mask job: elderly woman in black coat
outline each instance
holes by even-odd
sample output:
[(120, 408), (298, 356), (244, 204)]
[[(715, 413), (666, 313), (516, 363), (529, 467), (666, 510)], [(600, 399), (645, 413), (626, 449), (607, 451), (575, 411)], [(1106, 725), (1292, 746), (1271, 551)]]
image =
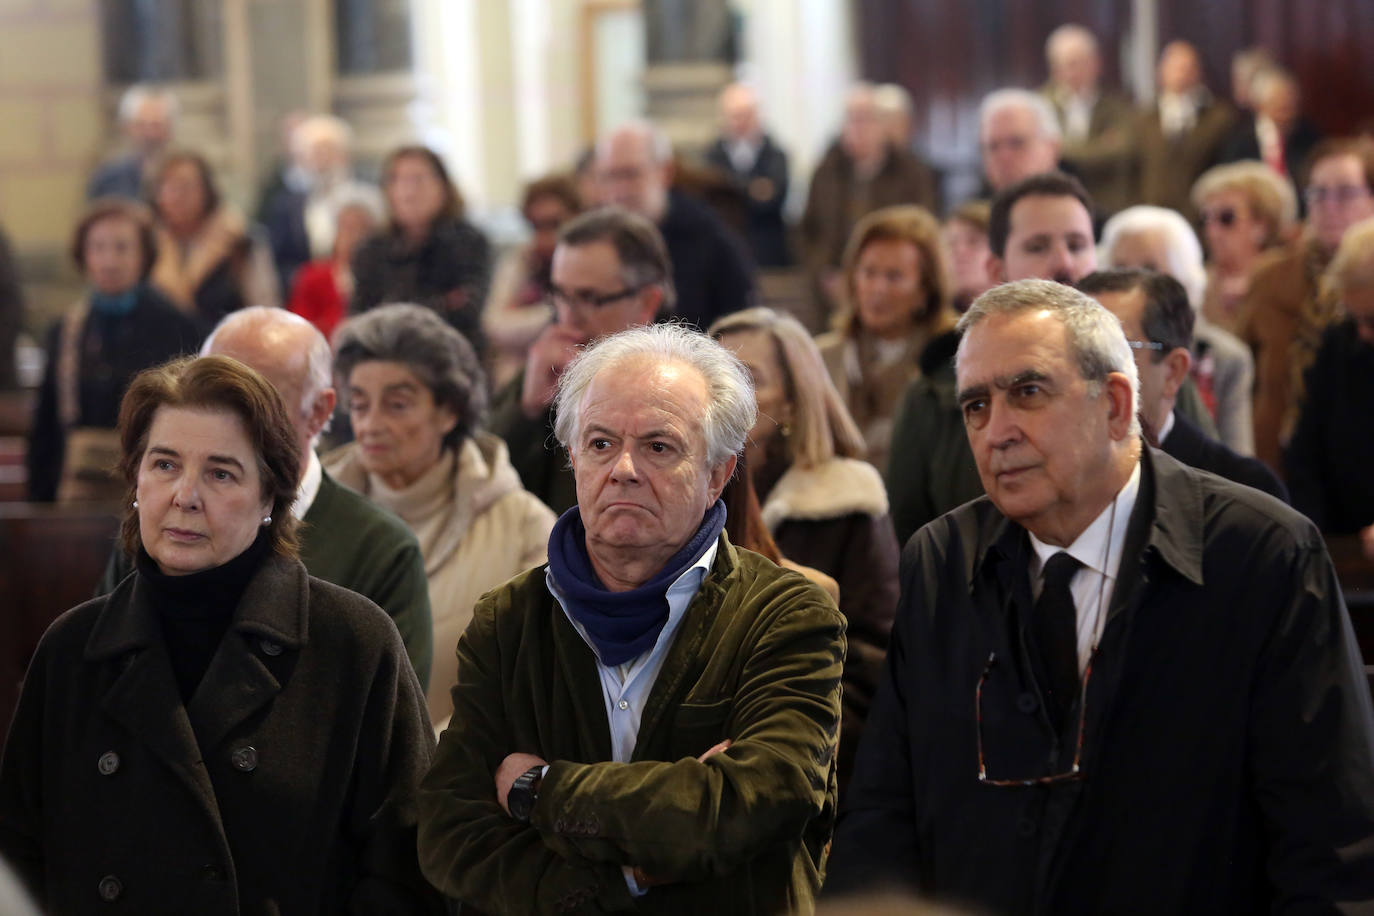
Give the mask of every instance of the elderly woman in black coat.
[(0, 766), (0, 857), (9, 858), (49, 912), (224, 913), (442, 912), (443, 902), (423, 881), (416, 863), (413, 790), (430, 761), (433, 742), (421, 691), (397, 633), (386, 614), (364, 598), (309, 576), (297, 557), (293, 514), (300, 457), (286, 410), (272, 386), (254, 371), (224, 356), (180, 360), (138, 375), (124, 398), (120, 418), (121, 470), (129, 489), (122, 543), (136, 555), (136, 570), (110, 594), (76, 607), (49, 627), (31, 664)]

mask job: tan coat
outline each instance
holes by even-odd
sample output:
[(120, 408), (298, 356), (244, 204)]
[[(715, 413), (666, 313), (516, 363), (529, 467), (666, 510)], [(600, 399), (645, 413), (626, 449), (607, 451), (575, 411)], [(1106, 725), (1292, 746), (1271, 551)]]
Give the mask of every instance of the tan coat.
[(427, 699), (431, 722), (441, 731), (452, 712), (450, 689), (456, 681), (456, 646), (481, 596), (512, 577), (546, 561), (547, 543), (555, 518), (551, 510), (522, 487), (501, 439), (481, 432), (454, 451), (446, 450), (438, 463), (405, 490), (393, 490), (363, 468), (354, 443), (324, 457), (325, 469), (338, 480), (400, 516), (413, 529), (424, 555), (434, 627), (434, 654)]

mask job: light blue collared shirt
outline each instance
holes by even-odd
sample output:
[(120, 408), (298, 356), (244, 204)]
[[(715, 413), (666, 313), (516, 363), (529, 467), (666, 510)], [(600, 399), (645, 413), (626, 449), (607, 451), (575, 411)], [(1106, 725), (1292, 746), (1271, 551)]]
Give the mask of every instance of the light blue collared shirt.
[[(596, 656), (611, 738), (612, 761), (620, 763), (629, 762), (636, 744), (644, 706), (677, 634), (687, 609), (712, 565), (719, 546), (718, 537), (696, 562), (679, 576), (667, 590), (666, 597), (669, 607), (668, 619), (651, 648), (630, 661), (614, 666), (603, 664), (594, 644), (583, 627), (569, 612), (551, 571), (546, 570), (546, 586), (558, 602), (570, 622)], [(628, 888), (635, 897), (647, 893), (636, 884), (630, 867), (624, 865), (623, 870)]]

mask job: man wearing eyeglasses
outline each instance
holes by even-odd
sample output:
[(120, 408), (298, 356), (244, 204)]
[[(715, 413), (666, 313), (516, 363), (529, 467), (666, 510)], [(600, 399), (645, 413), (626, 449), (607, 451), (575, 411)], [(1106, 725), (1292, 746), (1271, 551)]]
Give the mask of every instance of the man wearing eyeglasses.
[(1249, 292), (1237, 313), (1243, 317), (1237, 333), (1255, 350), (1256, 380), (1253, 404), (1256, 456), (1277, 471), (1281, 471), (1280, 455), (1293, 430), (1303, 398), (1305, 372), (1312, 365), (1324, 329), (1340, 317), (1340, 302), (1333, 290), (1323, 288), (1320, 279), (1348, 228), (1374, 214), (1374, 141), (1345, 139), (1325, 141), (1313, 149), (1304, 194), (1308, 207), (1307, 225), (1299, 243), (1262, 257), (1254, 267)]
[(1288, 502), (1287, 492), (1276, 476), (1260, 461), (1237, 453), (1206, 434), (1175, 407), (1175, 401), (1191, 367), (1195, 314), (1183, 285), (1172, 276), (1148, 270), (1120, 269), (1090, 273), (1077, 284), (1077, 289), (1093, 297), (1119, 319), (1134, 356), (1139, 378), (1139, 414), (1149, 442), (1183, 463), (1266, 492)]
[(570, 469), (553, 442), (553, 403), (558, 377), (580, 348), (599, 338), (673, 314), (675, 299), (671, 263), (661, 234), (646, 218), (617, 207), (607, 207), (581, 215), (563, 225), (552, 260), (551, 283), (555, 320), (531, 344), (524, 369), (496, 397), (489, 428), (505, 440), (524, 487), (560, 514), (576, 503), (575, 483)]
[(897, 883), (1001, 913), (1221, 913), (1368, 908), (1374, 899), (1374, 712), (1345, 607), (1320, 535), (1307, 520), (1269, 495), (1193, 469), (1142, 443), (1137, 417), (1139, 374), (1118, 320), (1082, 292), (1030, 279), (989, 290), (962, 319), (957, 365), (958, 401), (986, 495), (926, 525), (904, 548), (901, 598), (888, 657), (837, 830), (828, 882), (833, 893)]

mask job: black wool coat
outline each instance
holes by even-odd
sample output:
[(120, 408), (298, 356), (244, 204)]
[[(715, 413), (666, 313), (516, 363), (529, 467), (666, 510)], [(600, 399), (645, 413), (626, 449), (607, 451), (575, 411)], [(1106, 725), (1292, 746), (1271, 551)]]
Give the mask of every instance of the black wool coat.
[(443, 912), (443, 902), (417, 870), (415, 789), (431, 758), (434, 742), (421, 691), (393, 623), (374, 603), (308, 575), (300, 562), (272, 555), (253, 574), (220, 646), (188, 704), (182, 703), (158, 620), (139, 575), (131, 576), (109, 595), (86, 602), (57, 619), (45, 635), (32, 662), (0, 766), (0, 849), (51, 913), (244, 914)]

